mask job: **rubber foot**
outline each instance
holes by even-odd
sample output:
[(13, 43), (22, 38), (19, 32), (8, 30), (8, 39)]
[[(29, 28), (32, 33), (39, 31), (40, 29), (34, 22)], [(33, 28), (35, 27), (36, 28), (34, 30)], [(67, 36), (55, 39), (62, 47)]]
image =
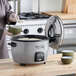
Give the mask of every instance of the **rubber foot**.
[(46, 64), (46, 62), (43, 63)]
[(25, 66), (27, 64), (22, 64), (21, 62), (20, 66)]

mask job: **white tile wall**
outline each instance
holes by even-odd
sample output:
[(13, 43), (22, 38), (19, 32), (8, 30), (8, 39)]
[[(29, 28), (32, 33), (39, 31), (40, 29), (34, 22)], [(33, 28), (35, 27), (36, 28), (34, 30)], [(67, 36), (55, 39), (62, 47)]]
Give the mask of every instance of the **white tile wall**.
[[(46, 11), (61, 11), (62, 7), (62, 0), (40, 0), (40, 10), (41, 12)], [(38, 11), (38, 0), (32, 0), (32, 10), (36, 12)]]
[[(62, 0), (40, 0), (40, 10), (41, 12), (46, 11), (44, 12), (49, 11), (61, 11), (62, 7)], [(37, 12), (38, 12), (38, 0), (21, 0), (21, 12), (26, 12), (24, 11), (28, 12), (30, 11)], [(11, 5), (13, 7), (13, 2), (12, 1), (9, 2)], [(14, 9), (12, 7), (12, 10)]]

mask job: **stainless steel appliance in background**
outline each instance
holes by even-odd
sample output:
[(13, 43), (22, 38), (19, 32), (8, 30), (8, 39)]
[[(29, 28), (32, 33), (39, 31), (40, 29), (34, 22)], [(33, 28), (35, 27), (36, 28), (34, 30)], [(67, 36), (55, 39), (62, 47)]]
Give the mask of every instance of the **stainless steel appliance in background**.
[(76, 20), (63, 20), (64, 30), (64, 39), (62, 44), (58, 50), (58, 53), (61, 53), (61, 51), (66, 50), (74, 50), (76, 53)]

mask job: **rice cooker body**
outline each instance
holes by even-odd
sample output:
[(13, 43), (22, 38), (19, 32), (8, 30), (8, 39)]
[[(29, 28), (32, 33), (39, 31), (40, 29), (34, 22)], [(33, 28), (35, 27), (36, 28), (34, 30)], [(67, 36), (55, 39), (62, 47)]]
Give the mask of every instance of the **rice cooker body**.
[(13, 60), (18, 63), (23, 64), (34, 64), (45, 63), (47, 59), (48, 55), (48, 51), (49, 47), (48, 44), (49, 46), (49, 41), (47, 40), (43, 41), (42, 39), (42, 41), (32, 42), (25, 42), (13, 41), (13, 43), (16, 43), (16, 47), (12, 47), (12, 52)]
[[(51, 48), (57, 49), (59, 46), (60, 45), (61, 45), (63, 38), (63, 25), (61, 19), (57, 16), (53, 16), (51, 17), (50, 17), (46, 23), (45, 32), (45, 36), (37, 35), (25, 35), (14, 37), (12, 38), (12, 42), (14, 42), (10, 45), (14, 46), (12, 48), (12, 56), (14, 61), (21, 64), (34, 64), (45, 63), (47, 59), (48, 55), (49, 44)], [(37, 38), (41, 39), (42, 40), (34, 41), (18, 41), (17, 38), (28, 38), (26, 37)]]

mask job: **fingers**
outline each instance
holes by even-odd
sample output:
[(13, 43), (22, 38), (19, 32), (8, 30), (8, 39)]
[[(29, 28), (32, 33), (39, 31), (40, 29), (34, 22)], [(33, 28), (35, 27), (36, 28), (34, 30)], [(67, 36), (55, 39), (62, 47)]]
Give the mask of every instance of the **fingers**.
[(9, 17), (9, 20), (13, 22), (17, 22), (17, 21), (19, 18), (16, 14), (12, 13)]
[(9, 35), (7, 36), (12, 36), (13, 34), (6, 30), (4, 30), (4, 34)]
[(13, 34), (12, 33), (8, 33), (8, 36), (13, 36)]
[(12, 35), (12, 37), (19, 36), (21, 34), (16, 34), (18, 35)]

